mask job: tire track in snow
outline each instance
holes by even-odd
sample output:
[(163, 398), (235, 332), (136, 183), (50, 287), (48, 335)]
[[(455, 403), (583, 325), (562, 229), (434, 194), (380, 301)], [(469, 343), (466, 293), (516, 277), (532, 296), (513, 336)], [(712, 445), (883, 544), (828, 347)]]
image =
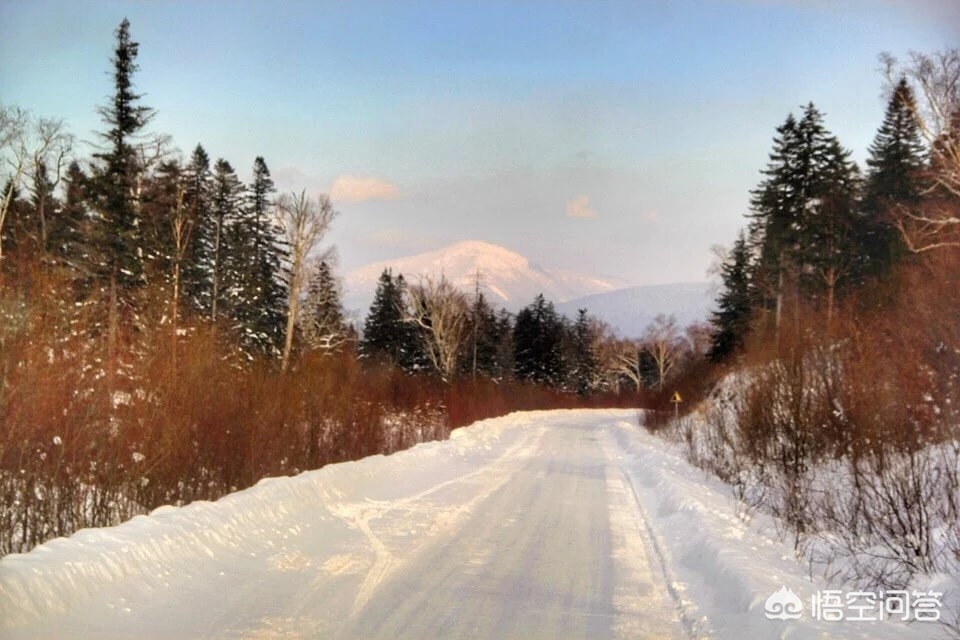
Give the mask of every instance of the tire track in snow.
[(403, 565), (403, 560), (396, 557), (371, 526), (371, 522), (395, 511), (406, 510), (412, 513), (420, 512), (427, 516), (430, 507), (418, 509), (419, 505), (432, 495), (454, 486), (470, 482), (485, 474), (494, 477), (479, 484), (481, 490), (475, 497), (453, 508), (448, 508), (431, 521), (430, 534), (436, 535), (442, 532), (451, 533), (465, 516), (472, 512), (476, 505), (487, 499), (504, 485), (512, 476), (508, 473), (495, 473), (502, 467), (509, 466), (512, 461), (521, 456), (535, 451), (546, 430), (542, 425), (519, 442), (507, 449), (495, 460), (471, 472), (440, 483), (414, 495), (390, 501), (370, 501), (359, 506), (346, 504), (328, 505), (330, 512), (362, 532), (374, 552), (374, 561), (364, 577), (351, 609), (350, 616), (355, 617), (371, 599), (379, 586)]
[[(629, 490), (632, 505), (636, 512), (638, 521), (636, 525), (643, 542), (643, 548), (651, 552), (661, 574), (663, 585), (673, 602), (683, 631), (692, 640), (703, 640), (711, 637), (709, 621), (703, 616), (697, 617), (695, 605), (682, 597), (683, 585), (674, 574), (671, 567), (671, 559), (661, 538), (655, 530), (650, 516), (630, 475), (619, 461), (616, 470), (620, 483), (611, 480), (615, 486), (619, 484)], [(611, 451), (609, 432), (605, 445), (606, 454), (611, 461), (623, 460), (622, 450)]]

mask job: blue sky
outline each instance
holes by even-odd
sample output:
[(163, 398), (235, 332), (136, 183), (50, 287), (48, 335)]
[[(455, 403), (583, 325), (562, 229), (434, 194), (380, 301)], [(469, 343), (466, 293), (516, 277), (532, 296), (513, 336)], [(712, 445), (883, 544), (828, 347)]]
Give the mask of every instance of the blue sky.
[(170, 134), (186, 155), (199, 141), (213, 157), (225, 157), (246, 176), (255, 156), (263, 154), (281, 187), (331, 192), (341, 214), (329, 239), (338, 246), (342, 269), (474, 238), (502, 244), (544, 265), (615, 277), (628, 285), (703, 280), (713, 243), (729, 244), (744, 221), (749, 191), (759, 181), (775, 128), (789, 112), (812, 100), (826, 113), (827, 124), (861, 164), (885, 108), (877, 56), (883, 50), (904, 57), (909, 50), (931, 51), (960, 42), (960, 3), (947, 0), (850, 2), (764, 0), (677, 2), (75, 2), (0, 0), (0, 101), (66, 119), (72, 132), (89, 141), (101, 127), (95, 109), (111, 93), (110, 60), (116, 26), (125, 15), (140, 49), (137, 88), (157, 113), (150, 130)]

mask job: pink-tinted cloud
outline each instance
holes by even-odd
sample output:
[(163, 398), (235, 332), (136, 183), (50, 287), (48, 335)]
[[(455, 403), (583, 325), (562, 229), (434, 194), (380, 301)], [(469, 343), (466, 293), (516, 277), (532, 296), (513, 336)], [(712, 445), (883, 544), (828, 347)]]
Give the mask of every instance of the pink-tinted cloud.
[(566, 205), (566, 213), (567, 217), (581, 219), (592, 219), (598, 217), (597, 211), (593, 208), (587, 195), (583, 195), (569, 201)]
[(394, 200), (402, 197), (399, 189), (394, 183), (381, 178), (368, 176), (341, 175), (334, 180), (330, 190), (330, 196), (333, 201), (360, 202), (375, 200)]

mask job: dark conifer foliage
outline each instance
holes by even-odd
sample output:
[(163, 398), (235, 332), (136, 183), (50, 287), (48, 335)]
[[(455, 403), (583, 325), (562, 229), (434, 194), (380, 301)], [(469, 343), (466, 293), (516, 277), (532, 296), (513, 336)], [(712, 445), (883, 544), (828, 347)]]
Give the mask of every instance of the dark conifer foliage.
[(403, 367), (411, 365), (416, 359), (414, 353), (418, 341), (412, 333), (412, 325), (405, 321), (405, 306), (404, 293), (406, 285), (402, 275), (394, 278), (390, 270), (385, 270), (380, 277), (374, 299), (364, 325), (360, 351), (363, 357), (374, 359), (381, 358)]
[(564, 329), (563, 324), (552, 303), (545, 300), (541, 293), (535, 299), (533, 303), (520, 311), (517, 315), (513, 333), (514, 351), (514, 374), (517, 379), (560, 388), (566, 380), (567, 366), (563, 355), (564, 339)]
[(505, 344), (509, 341), (511, 328), (510, 315), (504, 312), (497, 314), (481, 291), (476, 297), (472, 311), (471, 344), (464, 362), (463, 372), (473, 377), (482, 376), (500, 380), (506, 374), (510, 373), (510, 359), (505, 353), (506, 349)]
[(922, 186), (925, 150), (914, 114), (917, 108), (912, 90), (904, 78), (895, 87), (888, 103), (882, 124), (869, 148), (868, 173), (864, 186), (863, 209), (867, 233), (864, 238), (863, 251), (867, 259), (869, 272), (877, 276), (886, 272), (892, 264), (904, 255), (905, 247), (895, 224), (900, 208), (913, 209), (919, 204)]
[(248, 239), (249, 245), (246, 261), (246, 282), (244, 294), (246, 312), (243, 321), (245, 333), (259, 350), (266, 353), (278, 353), (283, 339), (285, 306), (287, 298), (287, 293), (284, 283), (282, 264), (286, 256), (285, 248), (280, 243), (280, 233), (272, 219), (270, 212), (276, 190), (264, 157), (257, 157), (254, 162), (253, 179), (246, 192), (246, 201), (243, 208), (243, 225), (248, 228), (243, 235)]
[(207, 273), (203, 266), (204, 247), (210, 224), (212, 193), (213, 188), (209, 157), (203, 146), (198, 144), (193, 151), (189, 162), (183, 172), (184, 189), (183, 200), (184, 213), (191, 222), (192, 231), (186, 241), (183, 259), (183, 287), (186, 300), (193, 311), (205, 314), (209, 312), (208, 280)]
[(864, 225), (857, 209), (858, 171), (849, 154), (823, 124), (823, 116), (811, 102), (804, 109), (803, 117), (798, 121), (792, 115), (779, 127), (763, 182), (752, 192), (751, 237), (755, 244), (758, 258), (752, 278), (762, 297), (764, 310), (773, 312), (776, 326), (779, 330), (785, 299), (790, 297), (795, 309), (801, 300), (816, 299), (830, 318), (838, 293), (851, 282), (860, 268), (856, 247), (864, 232)]
[(209, 299), (209, 316), (212, 321), (217, 321), (218, 317), (230, 317), (236, 306), (236, 289), (242, 284), (242, 276), (239, 272), (241, 257), (238, 253), (242, 250), (235, 225), (241, 202), (244, 188), (230, 163), (223, 159), (218, 159), (213, 170), (210, 214), (205, 225), (201, 225), (204, 257)]
[(140, 210), (137, 188), (137, 178), (141, 168), (134, 146), (136, 137), (152, 117), (153, 111), (148, 107), (139, 104), (141, 96), (134, 91), (133, 76), (138, 69), (136, 62), (139, 45), (130, 38), (130, 22), (124, 18), (116, 32), (116, 45), (112, 61), (114, 66), (114, 92), (111, 102), (98, 110), (109, 130), (100, 134), (105, 143), (105, 149), (93, 155), (96, 160), (91, 191), (95, 215), (94, 242), (96, 248), (93, 269), (114, 284), (125, 305), (131, 301), (125, 292), (144, 284), (144, 251)]
[(51, 229), (48, 239), (48, 248), (52, 257), (61, 264), (75, 270), (87, 262), (86, 257), (89, 250), (86, 240), (89, 235), (89, 219), (87, 207), (88, 197), (88, 178), (77, 161), (73, 161), (68, 166), (64, 180), (64, 201), (57, 220)]
[(328, 352), (336, 351), (344, 345), (350, 337), (350, 332), (345, 319), (340, 284), (334, 276), (328, 260), (320, 260), (309, 279), (307, 295), (302, 308), (302, 316), (300, 324), (300, 331), (307, 348)]
[(721, 362), (744, 347), (745, 339), (749, 331), (751, 319), (753, 314), (754, 300), (750, 283), (750, 253), (745, 234), (741, 233), (727, 259), (721, 268), (722, 289), (716, 302), (718, 309), (713, 312), (712, 321), (714, 328), (707, 357), (714, 362)]
[(579, 309), (577, 317), (573, 326), (571, 338), (573, 355), (571, 376), (573, 388), (579, 396), (585, 396), (595, 391), (599, 384), (599, 364), (594, 348), (594, 332), (586, 309)]

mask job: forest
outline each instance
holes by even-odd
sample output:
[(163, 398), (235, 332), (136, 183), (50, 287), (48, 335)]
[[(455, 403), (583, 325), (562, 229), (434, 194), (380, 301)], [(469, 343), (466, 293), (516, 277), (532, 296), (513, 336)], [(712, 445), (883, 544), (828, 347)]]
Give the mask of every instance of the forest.
[[(440, 274), (412, 281), (386, 270), (362, 322), (352, 322), (342, 304), (335, 253), (324, 241), (339, 215), (328, 195), (277, 191), (264, 157), (254, 158), (248, 183), (225, 158), (212, 159), (201, 144), (184, 157), (169, 137), (149, 131), (153, 114), (135, 85), (139, 46), (126, 19), (117, 29), (112, 61), (113, 94), (98, 110), (103, 130), (88, 156), (61, 120), (0, 104), (0, 152), (3, 186), (0, 204), (0, 502), (0, 554), (18, 552), (85, 527), (111, 525), (159, 506), (219, 497), (269, 476), (285, 475), (447, 437), (456, 426), (521, 409), (616, 406), (643, 408), (645, 427), (682, 443), (692, 461), (730, 483), (749, 511), (762, 508), (778, 515), (798, 552), (837, 576), (869, 576), (875, 584), (904, 585), (918, 573), (957, 572), (960, 559), (960, 442), (958, 426), (960, 227), (960, 49), (882, 58), (887, 106), (862, 170), (827, 125), (827, 117), (811, 102), (779, 125), (743, 226), (717, 269), (721, 284), (711, 321), (682, 329), (671, 316), (659, 316), (642, 336), (621, 336), (584, 310), (570, 320), (541, 295), (515, 314), (491, 306), (480, 288), (461, 292)], [(684, 399), (680, 421), (671, 400), (677, 391)]]

